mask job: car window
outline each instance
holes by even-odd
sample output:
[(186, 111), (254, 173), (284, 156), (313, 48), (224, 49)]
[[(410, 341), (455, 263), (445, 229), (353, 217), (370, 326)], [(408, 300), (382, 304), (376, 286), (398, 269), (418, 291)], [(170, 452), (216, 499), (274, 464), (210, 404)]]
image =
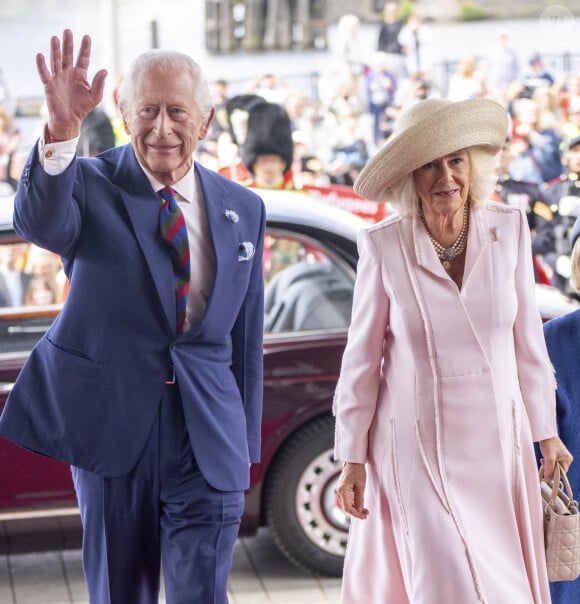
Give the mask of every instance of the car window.
[[(273, 333), (346, 328), (350, 322), (354, 276), (353, 271), (321, 243), (311, 238), (280, 230), (268, 230), (265, 238), (263, 264), (266, 287), (265, 296), (265, 333)], [(62, 306), (68, 291), (68, 285), (59, 256), (33, 244), (11, 238), (0, 242), (0, 353), (28, 353), (47, 330)]]
[(268, 231), (265, 238), (263, 263), (265, 284), (265, 315), (264, 328), (266, 333), (290, 332), (346, 328), (350, 324), (354, 276), (332, 252), (313, 239), (284, 231)]
[(68, 286), (60, 258), (55, 254), (30, 243), (12, 240), (0, 241), (0, 353), (28, 352), (49, 327), (60, 308), (66, 296)]

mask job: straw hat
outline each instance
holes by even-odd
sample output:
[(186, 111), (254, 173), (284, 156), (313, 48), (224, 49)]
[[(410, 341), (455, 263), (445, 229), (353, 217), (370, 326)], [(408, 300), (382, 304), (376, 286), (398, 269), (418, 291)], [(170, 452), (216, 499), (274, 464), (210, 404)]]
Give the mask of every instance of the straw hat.
[(363, 198), (373, 201), (388, 201), (390, 188), (413, 171), (429, 162), (459, 150), (474, 146), (481, 146), (492, 154), (497, 153), (506, 139), (508, 127), (508, 115), (504, 107), (496, 101), (482, 98), (455, 102), (445, 99), (428, 99), (417, 103), (401, 115), (395, 126), (393, 134), (364, 167), (354, 184), (354, 191)]

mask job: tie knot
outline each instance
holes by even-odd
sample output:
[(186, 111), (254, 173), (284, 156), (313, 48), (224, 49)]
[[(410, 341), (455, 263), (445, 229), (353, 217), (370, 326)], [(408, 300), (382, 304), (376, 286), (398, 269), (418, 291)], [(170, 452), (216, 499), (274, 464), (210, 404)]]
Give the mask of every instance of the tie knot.
[(159, 195), (165, 200), (168, 201), (175, 201), (175, 191), (170, 187), (166, 186), (159, 191)]

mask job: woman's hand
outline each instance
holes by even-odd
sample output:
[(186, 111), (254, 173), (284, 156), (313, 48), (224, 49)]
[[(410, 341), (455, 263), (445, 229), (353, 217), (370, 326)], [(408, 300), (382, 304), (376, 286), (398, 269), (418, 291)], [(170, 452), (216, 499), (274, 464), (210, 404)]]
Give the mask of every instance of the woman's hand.
[(45, 91), (48, 113), (48, 127), (51, 135), (58, 140), (69, 140), (79, 135), (81, 123), (88, 113), (98, 105), (102, 99), (107, 71), (103, 70), (98, 71), (90, 85), (87, 79), (91, 50), (91, 40), (89, 36), (83, 36), (76, 63), (73, 63), (73, 35), (71, 30), (67, 29), (63, 31), (62, 46), (58, 37), (53, 35), (50, 44), (50, 65), (47, 66), (44, 55), (39, 53), (36, 58), (37, 69)]
[(366, 481), (366, 472), (364, 464), (345, 462), (335, 490), (335, 494), (339, 505), (344, 512), (354, 517), (361, 519), (366, 519), (369, 513), (367, 509), (363, 507), (364, 501), (364, 492)]
[(544, 475), (547, 481), (551, 480), (554, 473), (556, 462), (560, 463), (566, 473), (574, 458), (557, 435), (551, 438), (540, 441), (539, 444), (542, 455), (542, 462), (544, 470)]

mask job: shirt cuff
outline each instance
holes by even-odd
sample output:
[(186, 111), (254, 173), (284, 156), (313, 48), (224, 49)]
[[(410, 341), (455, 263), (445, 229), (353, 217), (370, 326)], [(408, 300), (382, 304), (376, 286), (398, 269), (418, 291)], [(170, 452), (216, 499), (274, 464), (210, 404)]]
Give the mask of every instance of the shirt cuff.
[(80, 137), (65, 141), (53, 143), (47, 143), (43, 137), (39, 137), (38, 152), (40, 162), (45, 171), (50, 175), (57, 175), (63, 173), (71, 163), (75, 156), (78, 141)]

